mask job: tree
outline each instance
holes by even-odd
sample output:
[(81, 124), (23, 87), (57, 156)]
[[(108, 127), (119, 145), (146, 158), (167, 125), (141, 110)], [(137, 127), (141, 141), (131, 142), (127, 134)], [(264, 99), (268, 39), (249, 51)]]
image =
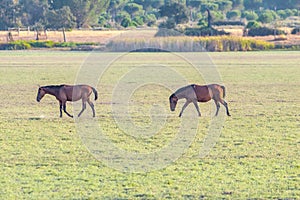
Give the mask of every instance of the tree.
[(22, 15), (21, 16), (21, 21), (23, 25), (28, 26), (32, 26), (38, 24), (38, 26), (39, 26), (45, 23), (45, 15), (48, 9), (48, 4), (47, 0), (20, 0), (19, 2)]
[(259, 22), (255, 21), (249, 21), (247, 25), (246, 26), (247, 29), (256, 28), (260, 28), (261, 26)]
[(244, 0), (232, 0), (233, 6), (232, 4), (233, 9), (242, 10), (244, 9)]
[(118, 23), (120, 23), (124, 20), (122, 19), (129, 18), (130, 20), (130, 15), (125, 11), (123, 11), (119, 12), (115, 17), (115, 21)]
[(15, 26), (18, 20), (17, 21), (19, 11), (18, 6), (16, 2), (12, 0), (3, 0), (0, 5), (0, 29), (6, 29), (9, 27)]
[(218, 6), (220, 11), (226, 12), (232, 9), (232, 1), (227, 0), (223, 0), (221, 1), (217, 1), (217, 4), (220, 6)]
[(202, 3), (201, 5), (201, 9), (200, 7), (201, 11), (202, 12), (206, 12), (207, 8), (208, 9), (211, 11), (215, 11), (219, 10), (219, 5), (215, 3), (208, 2), (206, 3)]
[(241, 12), (238, 10), (234, 10), (227, 12), (226, 17), (231, 20), (236, 20), (241, 17)]
[(50, 10), (46, 15), (47, 22), (46, 23), (46, 28), (59, 29), (64, 28), (71, 29), (75, 27), (76, 27), (76, 19), (68, 6), (65, 6), (60, 9), (56, 10)]
[(134, 3), (138, 4), (142, 6), (144, 10), (147, 10), (151, 8), (152, 6), (153, 1), (149, 0), (133, 0), (133, 4)]
[(131, 24), (131, 19), (128, 17), (124, 18), (121, 22), (121, 26), (125, 27), (126, 28), (130, 26)]
[(258, 19), (258, 15), (253, 11), (244, 11), (242, 14), (242, 18), (244, 18), (248, 20), (249, 21), (254, 21)]
[(188, 0), (187, 2), (187, 6), (189, 6), (195, 8), (199, 8), (202, 2), (198, 0)]
[[(110, 14), (112, 17), (112, 19), (113, 23), (116, 19), (117, 15), (121, 12), (123, 12), (122, 10), (123, 8), (129, 0), (111, 0), (109, 6), (107, 10)], [(121, 20), (122, 22), (122, 19)]]
[(300, 1), (298, 0), (288, 0), (282, 1), (284, 0), (264, 0), (263, 2), (264, 8), (275, 10), (278, 9), (288, 9), (299, 8), (300, 4)]
[(162, 6), (160, 9), (160, 12), (161, 16), (167, 16), (170, 20), (172, 19), (175, 23), (176, 24), (180, 24), (188, 22), (189, 18), (188, 17), (188, 11), (186, 7), (186, 6), (176, 3), (172, 3), (174, 4)]
[(263, 0), (244, 0), (244, 5), (245, 9), (250, 10), (257, 10), (261, 7), (262, 7)]
[[(78, 28), (86, 26), (94, 25), (98, 23), (98, 18), (100, 14), (108, 8), (110, 1), (111, 0), (63, 0), (65, 1), (57, 0), (52, 0), (51, 8), (52, 7), (56, 7), (54, 8), (59, 9), (64, 6), (68, 6), (70, 9), (72, 13), (76, 18), (76, 22)], [(61, 1), (62, 2), (57, 2), (57, 1)]]
[(157, 20), (155, 15), (153, 14), (148, 14), (144, 16), (144, 22), (147, 23), (148, 26), (153, 26), (156, 22)]
[(259, 15), (258, 21), (260, 21), (262, 23), (270, 23), (276, 19), (277, 18), (277, 14), (273, 11), (269, 10), (267, 10), (263, 12)]
[(143, 10), (141, 5), (134, 3), (129, 3), (125, 5), (124, 10), (130, 14), (131, 18), (133, 18), (137, 13), (141, 13)]

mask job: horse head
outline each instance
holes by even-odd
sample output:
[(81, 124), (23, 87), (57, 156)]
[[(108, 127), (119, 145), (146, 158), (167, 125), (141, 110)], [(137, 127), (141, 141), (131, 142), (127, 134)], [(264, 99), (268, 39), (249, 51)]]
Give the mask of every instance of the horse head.
[(45, 90), (41, 87), (39, 86), (36, 100), (38, 101), (36, 102), (40, 102), (40, 101), (44, 96), (46, 94)]
[(171, 111), (175, 111), (175, 110), (177, 103), (178, 99), (175, 94), (174, 92), (169, 98), (170, 105), (170, 109)]

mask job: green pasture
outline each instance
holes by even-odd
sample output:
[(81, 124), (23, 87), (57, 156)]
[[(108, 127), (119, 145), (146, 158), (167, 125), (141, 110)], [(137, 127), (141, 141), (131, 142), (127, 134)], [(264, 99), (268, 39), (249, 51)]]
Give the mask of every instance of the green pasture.
[[(123, 54), (106, 53), (105, 57), (115, 59), (106, 70), (102, 71), (101, 61), (85, 52), (37, 51), (0, 51), (0, 97), (1, 101), (0, 118), (0, 199), (298, 199), (300, 195), (300, 85), (300, 51), (235, 52), (217, 53), (188, 53), (177, 56), (169, 53), (139, 53)], [(141, 172), (127, 172), (109, 166), (91, 154), (77, 130), (76, 121), (63, 114), (63, 118), (59, 118), (58, 102), (53, 96), (45, 96), (40, 103), (36, 103), (37, 84), (44, 85), (67, 83), (72, 84), (78, 81), (78, 73), (84, 65), (102, 72), (101, 78), (95, 80), (96, 72), (91, 74), (92, 79), (84, 78), (89, 83), (96, 83), (100, 98), (95, 102), (96, 118), (92, 119), (89, 107), (84, 113), (81, 120), (88, 126), (91, 121), (99, 125), (106, 136), (119, 148), (131, 152), (147, 154), (161, 149), (175, 137), (180, 126), (188, 126), (189, 120), (198, 122), (196, 134), (189, 146), (178, 159), (160, 169)], [(194, 68), (181, 57), (194, 57), (197, 64), (207, 67), (208, 73), (210, 68), (215, 66), (227, 90), (226, 98), (232, 117), (226, 117), (220, 137), (215, 145), (206, 157), (202, 158), (198, 155), (211, 123), (215, 108), (213, 103), (199, 104), (203, 116), (198, 118), (192, 104), (188, 107), (185, 117), (185, 124), (177, 117), (184, 101), (180, 101), (175, 112), (169, 112), (168, 97), (173, 90), (184, 84), (160, 71), (146, 71), (148, 66), (169, 66), (191, 83), (205, 84), (205, 77), (199, 78)], [(131, 94), (129, 111), (133, 124), (138, 127), (149, 126), (154, 122), (161, 126), (151, 137), (136, 136), (128, 134), (117, 125), (116, 120), (123, 117), (122, 111), (113, 105), (123, 105), (112, 95), (121, 78), (125, 86), (146, 78), (137, 70), (133, 80), (125, 75), (135, 72), (133, 66), (145, 67), (145, 71), (154, 74), (156, 79), (152, 84), (142, 85)], [(171, 87), (155, 84), (160, 79), (167, 80)], [(67, 110), (72, 113), (75, 104), (68, 103)], [(224, 114), (225, 110), (222, 106), (219, 113)]]

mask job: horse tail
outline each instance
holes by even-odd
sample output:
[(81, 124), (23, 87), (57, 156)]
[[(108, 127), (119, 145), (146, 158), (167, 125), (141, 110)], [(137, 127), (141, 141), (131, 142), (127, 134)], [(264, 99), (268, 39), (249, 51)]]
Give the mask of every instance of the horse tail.
[(223, 98), (225, 98), (226, 94), (225, 86), (221, 86), (221, 87), (223, 91)]
[(98, 94), (97, 90), (93, 87), (92, 88), (93, 92), (95, 96), (95, 99), (93, 100), (97, 100), (98, 98)]

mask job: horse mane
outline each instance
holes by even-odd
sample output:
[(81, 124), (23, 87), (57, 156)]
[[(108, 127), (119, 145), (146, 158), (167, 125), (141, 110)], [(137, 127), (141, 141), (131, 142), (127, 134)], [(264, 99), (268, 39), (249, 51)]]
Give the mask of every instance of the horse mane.
[(174, 94), (176, 95), (176, 94), (180, 93), (188, 88), (192, 86), (192, 88), (194, 84), (190, 85), (188, 85), (178, 89)]
[(56, 89), (61, 87), (64, 86), (63, 84), (61, 85), (52, 85), (42, 86), (43, 88)]

